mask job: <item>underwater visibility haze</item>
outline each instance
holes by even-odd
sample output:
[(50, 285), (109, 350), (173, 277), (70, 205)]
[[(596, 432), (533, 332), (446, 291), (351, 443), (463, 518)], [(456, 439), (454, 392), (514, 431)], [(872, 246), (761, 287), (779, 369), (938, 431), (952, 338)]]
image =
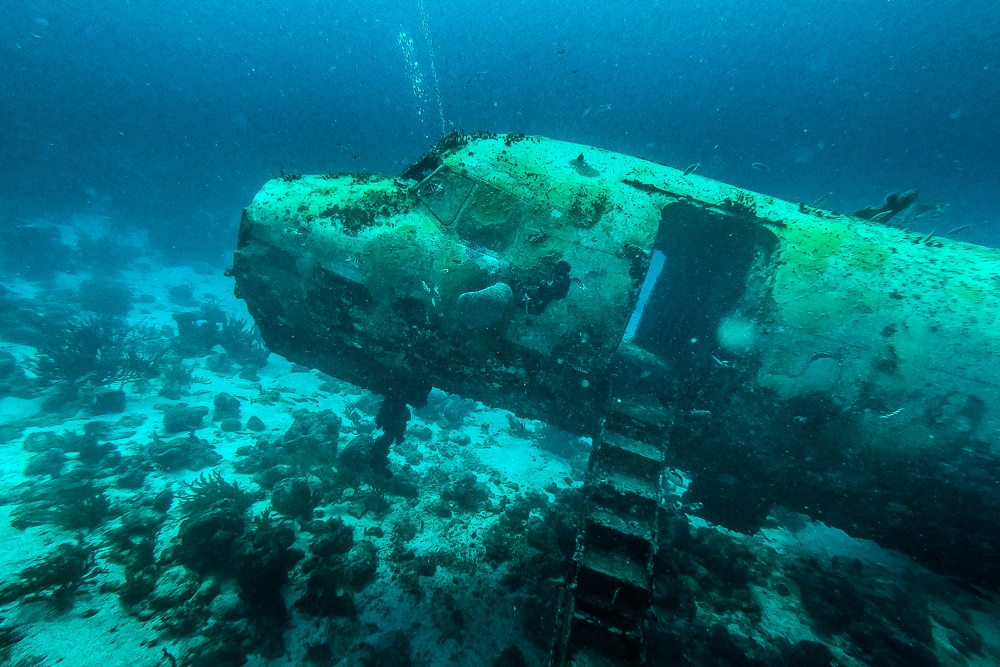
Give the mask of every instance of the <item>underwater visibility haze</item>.
[(992, 665), (1000, 663), (1000, 382), (1000, 132), (1000, 11), (990, 2), (447, 2), (357, 2), (30, 1), (8, 8), (0, 29), (0, 516), (0, 662), (15, 665), (789, 665)]

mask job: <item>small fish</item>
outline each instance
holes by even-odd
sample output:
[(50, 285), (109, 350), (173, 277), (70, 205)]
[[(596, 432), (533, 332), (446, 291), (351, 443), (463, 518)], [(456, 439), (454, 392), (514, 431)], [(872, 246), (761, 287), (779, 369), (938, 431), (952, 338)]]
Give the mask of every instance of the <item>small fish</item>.
[(817, 208), (831, 196), (833, 195), (833, 192), (828, 192), (813, 202), (813, 203), (809, 205), (813, 208)]
[(528, 429), (526, 423), (515, 418), (513, 415), (507, 414), (505, 416), (509, 424), (509, 433), (514, 436), (519, 438), (526, 439), (530, 438), (532, 431)]
[(586, 292), (587, 288), (582, 279), (577, 277), (570, 277), (570, 284)]
[(425, 292), (432, 297), (432, 305), (435, 297), (440, 298), (441, 296), (438, 286), (432, 283), (429, 284), (425, 281), (421, 280), (422, 287)]
[(418, 188), (418, 195), (425, 197), (429, 197), (439, 193), (444, 189), (443, 183), (439, 181), (435, 181), (431, 182), (426, 182)]
[(695, 162), (684, 169), (683, 174), (685, 176), (689, 175), (699, 168), (702, 164), (699, 162)]
[(897, 211), (890, 210), (884, 211), (874, 215), (869, 219), (872, 222), (881, 223), (886, 221), (890, 218), (897, 213)]
[(943, 214), (942, 205), (938, 204), (912, 204), (908, 210), (911, 214), (911, 218), (915, 219), (926, 216), (931, 218), (938, 217)]
[(769, 171), (769, 168), (764, 164), (760, 162), (754, 162), (750, 165), (753, 170), (760, 171)]
[(970, 226), (969, 224), (965, 224), (954, 228), (947, 232), (945, 236), (951, 236), (962, 232), (968, 229)]
[(364, 259), (362, 255), (358, 253), (354, 253), (347, 257), (346, 262), (352, 266), (356, 269), (361, 269), (364, 264)]
[(925, 244), (929, 242), (935, 235), (936, 231), (936, 228), (931, 230), (931, 232), (926, 235), (921, 241), (921, 243)]

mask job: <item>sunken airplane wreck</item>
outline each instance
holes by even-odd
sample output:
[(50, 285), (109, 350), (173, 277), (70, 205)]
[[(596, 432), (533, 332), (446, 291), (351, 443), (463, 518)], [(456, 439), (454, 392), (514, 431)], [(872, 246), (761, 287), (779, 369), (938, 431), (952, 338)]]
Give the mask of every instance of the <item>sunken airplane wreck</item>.
[(553, 644), (553, 664), (563, 664), (591, 641), (627, 661), (643, 651), (637, 638), (650, 595), (657, 532), (669, 507), (660, 502), (664, 476), (674, 467), (692, 476), (685, 501), (714, 523), (752, 533), (776, 504), (910, 555), (930, 568), (976, 586), (1000, 586), (1000, 486), (997, 482), (1000, 420), (1000, 251), (780, 200), (637, 158), (541, 137), (458, 133), (447, 136), (399, 178), (371, 175), (287, 176), (267, 182), (244, 213), (233, 269), (237, 289), (273, 351), (384, 395), (374, 456), (384, 460), (393, 441), (402, 438), (411, 405), (421, 405), (432, 386), (595, 438), (586, 487), (589, 501)]

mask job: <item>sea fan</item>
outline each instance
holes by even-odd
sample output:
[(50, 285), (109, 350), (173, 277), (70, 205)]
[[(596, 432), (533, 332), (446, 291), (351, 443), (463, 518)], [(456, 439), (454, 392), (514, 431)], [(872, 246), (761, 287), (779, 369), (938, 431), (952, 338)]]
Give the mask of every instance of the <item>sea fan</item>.
[(186, 487), (178, 496), (179, 509), (187, 517), (195, 516), (206, 512), (215, 506), (223, 502), (232, 502), (241, 513), (247, 510), (254, 502), (253, 497), (234, 482), (230, 483), (223, 479), (220, 473), (216, 472), (210, 475), (203, 474), (193, 481), (186, 485)]
[(105, 386), (112, 383), (154, 378), (159, 374), (162, 358), (167, 348), (157, 331), (144, 327), (131, 326), (119, 318), (95, 315), (69, 322), (59, 329), (51, 332), (39, 345), (34, 370), (38, 376), (54, 383), (65, 382), (71, 383), (88, 382), (96, 386)]

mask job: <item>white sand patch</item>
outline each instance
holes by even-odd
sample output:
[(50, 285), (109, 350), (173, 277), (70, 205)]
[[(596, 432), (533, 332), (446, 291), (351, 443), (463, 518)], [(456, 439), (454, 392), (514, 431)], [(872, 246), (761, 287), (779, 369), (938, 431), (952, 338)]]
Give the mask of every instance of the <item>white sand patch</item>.
[(36, 399), (26, 399), (8, 396), (0, 399), (0, 425), (11, 425), (28, 420), (38, 414), (42, 409), (40, 402)]

